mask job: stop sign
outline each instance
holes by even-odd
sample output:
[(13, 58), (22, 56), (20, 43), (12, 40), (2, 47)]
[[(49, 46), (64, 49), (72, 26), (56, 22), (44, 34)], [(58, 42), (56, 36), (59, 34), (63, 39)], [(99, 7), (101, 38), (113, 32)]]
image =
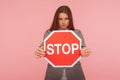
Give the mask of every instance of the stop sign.
[(45, 38), (44, 43), (44, 48), (46, 55), (45, 54), (45, 59), (54, 67), (71, 67), (75, 65), (75, 64), (80, 58), (81, 42), (81, 40), (73, 31), (69, 30), (59, 30), (57, 31), (53, 31)]

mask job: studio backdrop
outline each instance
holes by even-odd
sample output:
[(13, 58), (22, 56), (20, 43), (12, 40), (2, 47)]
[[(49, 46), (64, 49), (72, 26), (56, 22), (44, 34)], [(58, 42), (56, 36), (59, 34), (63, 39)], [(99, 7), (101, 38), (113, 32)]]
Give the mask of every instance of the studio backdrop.
[(85, 39), (86, 44), (92, 51), (91, 55), (89, 57), (81, 58), (81, 64), (83, 68), (86, 78), (86, 80), (120, 80), (120, 26), (120, 0), (0, 0), (0, 80), (44, 80), (45, 75), (47, 66), (47, 61), (43, 58), (38, 58), (34, 55), (34, 51), (37, 46), (39, 46), (42, 41), (44, 34), (44, 33), (50, 26), (52, 22), (54, 15), (55, 12), (58, 7), (62, 5), (67, 5), (71, 8), (74, 20), (74, 24), (77, 29), (80, 29)]

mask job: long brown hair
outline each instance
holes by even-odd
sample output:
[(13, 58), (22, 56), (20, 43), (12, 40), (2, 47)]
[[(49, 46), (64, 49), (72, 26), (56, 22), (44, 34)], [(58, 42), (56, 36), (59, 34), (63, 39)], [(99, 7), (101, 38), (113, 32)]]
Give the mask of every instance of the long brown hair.
[(66, 13), (68, 16), (69, 20), (69, 24), (67, 28), (70, 30), (74, 30), (75, 29), (74, 26), (73, 22), (72, 13), (69, 7), (65, 5), (64, 6), (60, 6), (56, 11), (54, 17), (52, 24), (49, 30), (51, 31), (56, 30), (60, 29), (59, 28), (58, 17), (60, 13)]

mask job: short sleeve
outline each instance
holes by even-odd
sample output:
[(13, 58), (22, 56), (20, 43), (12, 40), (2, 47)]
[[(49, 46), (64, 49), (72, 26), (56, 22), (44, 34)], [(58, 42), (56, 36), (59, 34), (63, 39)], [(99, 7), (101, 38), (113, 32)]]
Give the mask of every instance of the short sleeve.
[(84, 38), (80, 30), (79, 29), (75, 29), (74, 31), (77, 35), (80, 39), (81, 37), (82, 43), (81, 44), (83, 45), (80, 47), (85, 47), (86, 46)]
[(42, 46), (44, 46), (44, 39), (49, 35), (51, 31), (50, 30), (46, 30), (44, 34), (44, 36), (42, 42), (39, 47)]

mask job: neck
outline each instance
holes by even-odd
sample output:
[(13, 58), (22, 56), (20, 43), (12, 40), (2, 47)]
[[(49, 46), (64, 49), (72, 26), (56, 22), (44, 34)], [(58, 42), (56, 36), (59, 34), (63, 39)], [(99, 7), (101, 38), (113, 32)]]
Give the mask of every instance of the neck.
[(68, 30), (68, 28), (59, 28), (59, 30)]

